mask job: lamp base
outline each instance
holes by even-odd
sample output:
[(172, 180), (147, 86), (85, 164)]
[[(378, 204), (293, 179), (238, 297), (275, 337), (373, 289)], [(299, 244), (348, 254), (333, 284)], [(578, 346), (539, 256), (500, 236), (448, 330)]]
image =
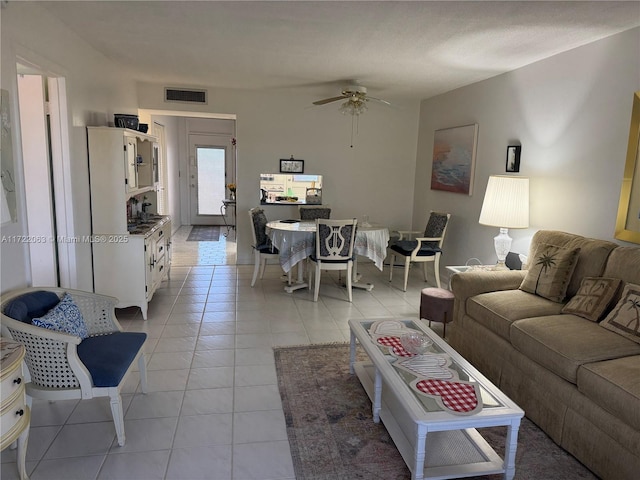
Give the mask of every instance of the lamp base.
[(506, 257), (510, 250), (512, 242), (512, 238), (508, 234), (508, 228), (500, 228), (500, 233), (494, 239), (494, 246), (498, 260), (498, 265), (504, 266), (505, 264)]

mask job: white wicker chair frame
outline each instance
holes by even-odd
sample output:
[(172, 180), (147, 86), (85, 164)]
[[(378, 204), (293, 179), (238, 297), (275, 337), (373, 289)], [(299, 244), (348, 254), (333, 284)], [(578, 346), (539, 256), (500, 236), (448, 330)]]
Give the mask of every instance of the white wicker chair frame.
[(118, 302), (117, 298), (82, 291), (48, 287), (32, 287), (3, 294), (0, 299), (0, 309), (2, 313), (2, 335), (24, 344), (26, 349), (25, 360), (30, 378), (25, 387), (30, 405), (32, 398), (49, 400), (84, 399), (106, 396), (110, 397), (111, 409), (119, 446), (123, 446), (126, 440), (125, 436), (122, 403), (120, 392), (127, 376), (137, 362), (140, 375), (140, 382), (143, 393), (147, 392), (146, 363), (141, 349), (117, 387), (95, 387), (89, 372), (77, 354), (77, 346), (83, 341), (80, 337), (39, 327), (18, 321), (4, 315), (4, 310), (9, 301), (27, 293), (44, 290), (56, 293), (61, 298), (64, 293), (69, 293), (81, 311), (90, 336), (113, 333), (123, 331), (115, 316), (115, 306)]

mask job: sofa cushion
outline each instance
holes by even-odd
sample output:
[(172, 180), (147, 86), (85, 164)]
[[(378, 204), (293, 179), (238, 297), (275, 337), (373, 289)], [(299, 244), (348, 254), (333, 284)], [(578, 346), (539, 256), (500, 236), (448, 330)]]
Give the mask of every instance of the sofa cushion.
[(32, 319), (32, 324), (35, 326), (55, 331), (64, 332), (85, 339), (88, 335), (88, 331), (81, 312), (79, 308), (68, 293), (65, 293), (60, 302), (56, 305), (43, 316)]
[(621, 280), (616, 278), (590, 277), (585, 277), (582, 282), (580, 289), (576, 294), (562, 309), (562, 313), (575, 314), (595, 322), (599, 321), (612, 302), (620, 286)]
[(620, 299), (614, 308), (600, 324), (603, 327), (624, 336), (629, 339), (640, 344), (640, 285), (627, 283)]
[(601, 407), (634, 428), (640, 431), (640, 356), (637, 355), (582, 365), (578, 370), (577, 382), (578, 388), (582, 393)]
[(610, 241), (588, 238), (570, 233), (552, 230), (539, 230), (532, 239), (529, 255), (529, 261), (531, 261), (539, 244), (544, 243), (566, 248), (568, 249), (581, 248), (575, 269), (567, 290), (567, 297), (573, 297), (579, 289), (581, 283), (583, 278), (589, 276), (602, 276), (619, 278), (623, 278), (614, 272), (603, 273), (608, 258), (612, 251), (620, 246)]
[(604, 271), (602, 276), (620, 278), (623, 282), (640, 284), (640, 247), (618, 247), (612, 251), (609, 257)]
[(520, 290), (505, 290), (479, 294), (467, 300), (467, 313), (479, 323), (504, 339), (509, 340), (511, 322), (517, 320), (534, 316), (559, 314), (563, 305)]
[(640, 355), (640, 345), (627, 339), (622, 336), (602, 328), (596, 323), (574, 315), (561, 314), (541, 317), (528, 318), (516, 321), (512, 324), (510, 334), (511, 342), (514, 347), (532, 360), (568, 381), (575, 384), (577, 380), (577, 369), (584, 364), (634, 355)]
[(520, 287), (524, 291), (535, 294), (556, 302), (562, 302), (565, 298), (569, 282), (575, 268), (580, 248), (568, 249), (548, 244), (539, 244), (536, 253), (530, 261), (528, 271)]

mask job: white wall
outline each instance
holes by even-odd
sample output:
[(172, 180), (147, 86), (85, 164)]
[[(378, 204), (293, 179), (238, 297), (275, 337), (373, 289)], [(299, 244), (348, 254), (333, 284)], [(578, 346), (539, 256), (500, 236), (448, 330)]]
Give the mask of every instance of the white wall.
[[(375, 104), (359, 119), (358, 134), (351, 149), (351, 118), (338, 113), (339, 103), (313, 108), (312, 103), (327, 92), (295, 91), (253, 91), (209, 88), (209, 105), (193, 107), (193, 111), (236, 115), (237, 157), (237, 173), (238, 263), (253, 263), (247, 211), (259, 203), (259, 173), (279, 172), (279, 159), (292, 156), (305, 160), (305, 173), (323, 174), (323, 201), (332, 205), (332, 218), (359, 217), (367, 213), (372, 221), (383, 223), (397, 229), (406, 229), (411, 222), (417, 137), (418, 102), (394, 101), (393, 108)], [(141, 108), (153, 110), (184, 109), (184, 104), (163, 103), (164, 85), (140, 84), (138, 92)], [(264, 206), (268, 219), (285, 218), (298, 218), (296, 206)]]
[[(514, 242), (512, 250), (527, 254), (531, 236), (539, 229), (555, 229), (613, 241), (614, 227), (625, 160), (634, 90), (640, 90), (640, 29), (634, 29), (487, 80), (423, 101), (421, 105), (413, 219), (414, 227), (423, 228), (430, 209), (450, 212), (453, 216), (444, 246), (443, 264), (465, 264), (469, 258), (476, 257), (486, 263), (496, 262), (492, 239), (498, 232), (498, 228), (478, 225), (478, 220), (487, 180), (490, 174), (505, 174), (506, 147), (511, 144), (522, 144), (521, 170), (518, 175), (530, 177), (531, 191), (530, 230), (509, 230)], [(434, 131), (439, 129), (477, 122), (479, 129), (474, 191), (472, 196), (430, 190), (430, 180)]]
[[(120, 68), (75, 35), (63, 24), (49, 15), (42, 6), (34, 2), (10, 2), (1, 11), (1, 87), (9, 91), (12, 102), (12, 125), (15, 129), (14, 149), (18, 195), (18, 222), (2, 227), (2, 235), (28, 235), (25, 216), (22, 153), (20, 146), (19, 116), (17, 110), (16, 64), (19, 58), (23, 63), (35, 66), (45, 75), (65, 77), (67, 82), (70, 142), (70, 168), (74, 210), (72, 214), (77, 231), (68, 233), (78, 235), (88, 235), (90, 231), (89, 197), (86, 125), (105, 125), (113, 119), (113, 114), (135, 112), (137, 108), (135, 82), (126, 79)], [(30, 285), (28, 252), (24, 244), (13, 244), (3, 243), (0, 249), (2, 278), (0, 288), (3, 292), (15, 288)], [(89, 243), (77, 243), (76, 247), (78, 288), (91, 290), (92, 282), (90, 247)]]

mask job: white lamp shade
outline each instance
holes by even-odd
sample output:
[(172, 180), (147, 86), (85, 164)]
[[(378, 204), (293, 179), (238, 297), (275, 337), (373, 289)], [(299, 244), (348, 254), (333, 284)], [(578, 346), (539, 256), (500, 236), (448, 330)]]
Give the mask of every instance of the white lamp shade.
[(505, 228), (528, 228), (529, 224), (529, 179), (525, 177), (507, 176), (490, 176), (487, 187), (479, 219), (479, 224)]

